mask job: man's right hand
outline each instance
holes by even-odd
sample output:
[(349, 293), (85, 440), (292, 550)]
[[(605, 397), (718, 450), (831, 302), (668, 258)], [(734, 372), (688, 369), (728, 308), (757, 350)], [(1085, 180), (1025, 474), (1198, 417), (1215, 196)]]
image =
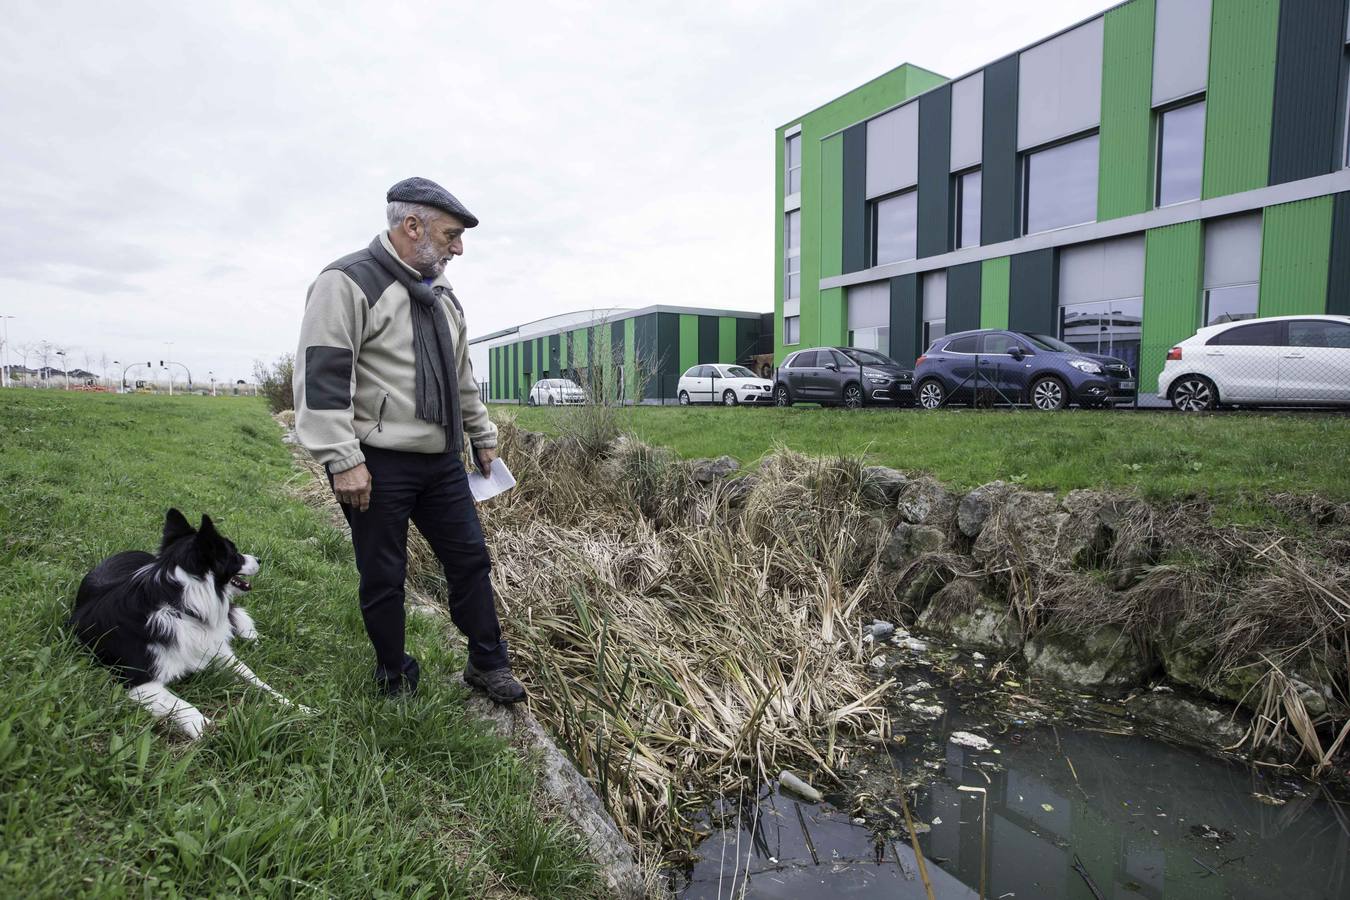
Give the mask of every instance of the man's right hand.
[(338, 502), (351, 506), (358, 511), (364, 512), (369, 508), (372, 489), (372, 480), (367, 466), (363, 462), (352, 468), (333, 475), (333, 488)]

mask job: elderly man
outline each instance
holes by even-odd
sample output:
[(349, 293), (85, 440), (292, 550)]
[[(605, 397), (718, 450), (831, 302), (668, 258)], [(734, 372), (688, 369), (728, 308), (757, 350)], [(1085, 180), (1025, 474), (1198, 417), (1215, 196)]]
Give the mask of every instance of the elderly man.
[(419, 665), (405, 650), (404, 600), (409, 519), (417, 525), (445, 570), (452, 621), (468, 638), (469, 657), (463, 677), (498, 703), (520, 702), (526, 694), (511, 672), (506, 642), (501, 635), (490, 579), (490, 561), (462, 462), (463, 439), (467, 434), (478, 469), (488, 474), (496, 454), (496, 431), (480, 398), (470, 364), (463, 310), (443, 275), (446, 264), (463, 253), (463, 233), (479, 221), (441, 185), (419, 177), (394, 184), (386, 196), (388, 228), (365, 248), (327, 265), (309, 289), (295, 364), (294, 387), (297, 438), (328, 471), (333, 489), (350, 526), (360, 580), (359, 593), (364, 623), (376, 654), (376, 683), (390, 695), (417, 690)]

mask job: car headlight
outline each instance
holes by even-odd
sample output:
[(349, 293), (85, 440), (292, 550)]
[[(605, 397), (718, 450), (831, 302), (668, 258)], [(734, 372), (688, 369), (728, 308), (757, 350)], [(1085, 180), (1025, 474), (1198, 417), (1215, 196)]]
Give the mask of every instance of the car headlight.
[(1101, 374), (1102, 370), (1101, 366), (1091, 361), (1082, 359), (1070, 361), (1070, 365), (1083, 372), (1089, 374)]
[(883, 376), (868, 375), (867, 378), (873, 384), (885, 384), (890, 382), (890, 378)]

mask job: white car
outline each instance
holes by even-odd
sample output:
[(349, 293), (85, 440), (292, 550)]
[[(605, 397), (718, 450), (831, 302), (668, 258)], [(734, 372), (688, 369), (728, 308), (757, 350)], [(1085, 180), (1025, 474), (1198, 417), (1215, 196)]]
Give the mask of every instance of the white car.
[(527, 404), (531, 406), (542, 405), (571, 405), (584, 404), (586, 400), (584, 391), (574, 382), (568, 379), (543, 379), (535, 382), (531, 388), (527, 397)]
[(1350, 316), (1328, 315), (1303, 315), (1240, 320), (1201, 328), (1195, 335), (1170, 349), (1158, 385), (1158, 395), (1183, 412), (1209, 410), (1219, 405), (1350, 405)]
[(719, 403), (730, 406), (746, 403), (755, 404), (769, 404), (773, 403), (772, 382), (756, 376), (747, 368), (737, 365), (706, 364), (692, 367), (683, 374), (678, 382), (677, 393), (681, 405), (689, 405), (693, 403)]

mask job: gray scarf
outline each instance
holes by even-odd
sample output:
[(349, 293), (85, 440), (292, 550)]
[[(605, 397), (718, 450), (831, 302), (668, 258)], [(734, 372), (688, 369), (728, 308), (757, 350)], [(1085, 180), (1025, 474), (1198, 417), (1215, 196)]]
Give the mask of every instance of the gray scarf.
[[(404, 266), (387, 251), (377, 236), (368, 248), (374, 259), (407, 290), (412, 300), (410, 307), (412, 316), (415, 375), (415, 414), (418, 419), (442, 425), (446, 430), (447, 450), (459, 454), (464, 446), (453, 336), (446, 314), (437, 303), (439, 292), (447, 289), (439, 287), (435, 289), (412, 277)], [(460, 309), (457, 299), (447, 290), (451, 301)]]

